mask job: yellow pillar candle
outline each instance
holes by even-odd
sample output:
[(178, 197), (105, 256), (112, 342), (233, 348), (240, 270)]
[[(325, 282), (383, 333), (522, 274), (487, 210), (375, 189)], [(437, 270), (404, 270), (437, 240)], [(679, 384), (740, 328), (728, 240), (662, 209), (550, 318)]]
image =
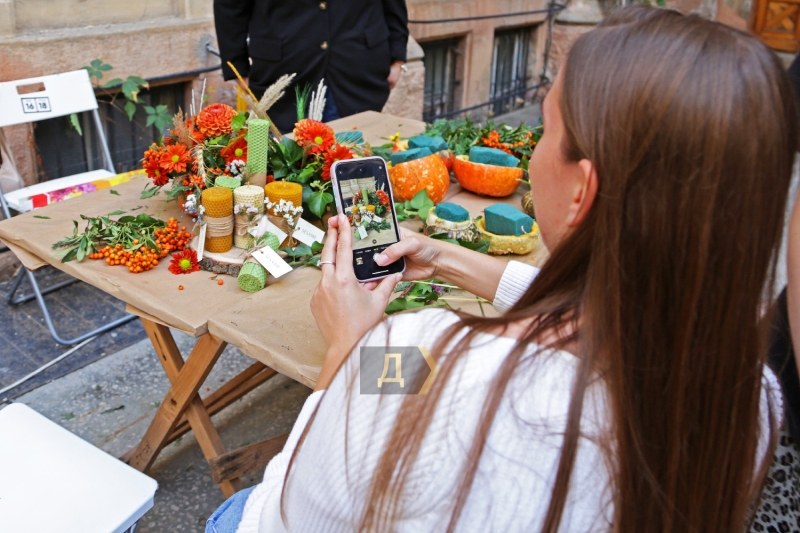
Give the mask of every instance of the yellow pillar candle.
[[(265, 185), (265, 193), (270, 202), (278, 204), (281, 199), (292, 202), (295, 207), (302, 207), (302, 201), (303, 188), (301, 184), (292, 182), (282, 181), (276, 181)], [(269, 209), (268, 212), (271, 215), (275, 215), (274, 209)]]
[[(258, 209), (259, 214), (264, 212), (264, 198), (265, 192), (263, 188), (252, 185), (246, 185), (234, 189), (233, 194), (234, 207), (248, 204)], [(234, 245), (239, 248), (246, 248), (251, 244), (253, 239), (247, 232), (249, 225), (248, 221), (252, 218), (245, 212), (240, 212), (235, 218)]]
[(212, 187), (205, 189), (202, 193), (201, 201), (205, 210), (204, 219), (208, 227), (206, 231), (205, 250), (211, 253), (225, 253), (231, 249), (233, 241), (233, 192), (227, 187)]

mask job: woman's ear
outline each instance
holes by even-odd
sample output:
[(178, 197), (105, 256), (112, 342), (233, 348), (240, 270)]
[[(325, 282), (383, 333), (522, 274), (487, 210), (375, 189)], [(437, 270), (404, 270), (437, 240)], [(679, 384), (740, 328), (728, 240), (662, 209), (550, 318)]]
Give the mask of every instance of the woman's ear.
[(578, 162), (577, 182), (571, 202), (566, 222), (569, 227), (576, 227), (581, 224), (588, 214), (595, 201), (599, 184), (596, 170), (593, 163), (588, 159), (583, 159)]

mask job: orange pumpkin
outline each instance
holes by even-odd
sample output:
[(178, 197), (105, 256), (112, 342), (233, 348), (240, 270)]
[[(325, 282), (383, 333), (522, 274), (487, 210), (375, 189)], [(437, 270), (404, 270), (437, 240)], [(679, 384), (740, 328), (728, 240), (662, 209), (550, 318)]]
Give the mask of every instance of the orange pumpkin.
[(437, 204), (444, 200), (450, 185), (449, 172), (441, 158), (438, 154), (432, 154), (423, 158), (413, 160), (393, 166), (388, 170), (392, 186), (393, 197), (397, 201), (404, 201), (412, 199), (417, 192), (426, 189), (431, 200)]
[(442, 159), (448, 171), (448, 172), (452, 172), (453, 168), (453, 164), (454, 156), (453, 152), (450, 150), (442, 150), (437, 153)]
[(454, 160), (454, 171), (456, 178), (463, 188), (477, 194), (495, 197), (503, 197), (508, 196), (515, 192), (524, 174), (523, 170), (519, 168), (488, 165), (481, 163), (470, 162), (465, 156), (457, 156)]

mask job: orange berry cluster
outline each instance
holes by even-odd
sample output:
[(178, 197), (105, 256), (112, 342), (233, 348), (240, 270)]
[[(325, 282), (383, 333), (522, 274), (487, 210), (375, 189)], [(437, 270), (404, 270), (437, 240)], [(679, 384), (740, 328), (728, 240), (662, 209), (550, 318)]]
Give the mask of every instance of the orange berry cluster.
[(511, 155), (514, 155), (512, 148), (523, 146), (530, 143), (535, 146), (536, 142), (532, 138), (532, 132), (525, 132), (525, 139), (512, 143), (504, 143), (500, 142), (500, 136), (497, 130), (492, 130), (487, 137), (483, 137), (481, 140), (485, 146), (499, 149)]
[(194, 235), (190, 232), (186, 230), (186, 226), (179, 227), (176, 218), (170, 218), (167, 223), (166, 227), (155, 230), (154, 235), (156, 243), (160, 251), (160, 257), (162, 258), (175, 251), (182, 251)]
[[(134, 273), (138, 273), (149, 270), (158, 264), (159, 254), (157, 251), (142, 246), (137, 250), (125, 250), (120, 243), (113, 247), (107, 246), (101, 249), (96, 253), (88, 255), (92, 260), (105, 259), (106, 263), (113, 266), (118, 265), (127, 266), (130, 272)], [(139, 240), (134, 240), (132, 244), (137, 245)]]

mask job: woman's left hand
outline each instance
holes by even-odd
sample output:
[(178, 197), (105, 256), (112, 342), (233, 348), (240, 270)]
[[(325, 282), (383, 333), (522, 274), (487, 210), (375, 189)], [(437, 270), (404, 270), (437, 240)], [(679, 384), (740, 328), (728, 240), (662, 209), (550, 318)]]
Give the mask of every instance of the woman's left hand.
[(390, 275), (379, 282), (361, 283), (357, 280), (353, 267), (352, 230), (345, 215), (330, 218), (327, 237), (321, 256), (322, 278), (311, 299), (311, 310), (328, 348), (327, 354), (317, 384), (316, 391), (326, 388), (344, 359), (349, 355), (354, 345), (373, 327), (382, 319), (392, 291), (401, 278), (399, 274)]

